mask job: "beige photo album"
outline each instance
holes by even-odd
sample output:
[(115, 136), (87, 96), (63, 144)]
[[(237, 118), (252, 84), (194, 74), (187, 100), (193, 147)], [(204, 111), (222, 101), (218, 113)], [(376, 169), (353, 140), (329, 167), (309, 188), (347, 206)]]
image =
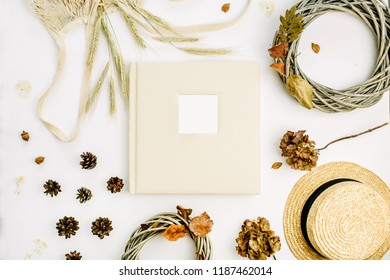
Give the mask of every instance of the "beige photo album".
[(260, 190), (260, 64), (256, 62), (216, 62), (131, 62), (130, 71), (129, 155), (129, 177), (130, 193), (135, 194), (258, 194)]

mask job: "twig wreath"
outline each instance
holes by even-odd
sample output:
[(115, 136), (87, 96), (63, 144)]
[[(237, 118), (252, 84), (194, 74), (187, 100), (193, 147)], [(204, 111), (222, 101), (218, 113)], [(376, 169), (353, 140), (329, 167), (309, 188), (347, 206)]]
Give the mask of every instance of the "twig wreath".
[[(384, 0), (374, 0), (370, 1), (360, 0), (349, 1), (341, 0), (303, 0), (286, 12), (285, 16), (280, 17), (281, 24), (273, 40), (273, 47), (268, 51), (275, 61), (271, 66), (279, 72), (282, 81), (286, 86), (288, 92), (298, 100), (301, 105), (309, 109), (313, 107), (325, 112), (344, 112), (359, 108), (369, 107), (377, 103), (385, 92), (390, 89), (390, 60), (389, 56), (390, 42), (390, 9)], [(356, 16), (364, 21), (376, 36), (378, 54), (373, 73), (368, 80), (360, 84), (341, 90), (333, 89), (317, 83), (309, 78), (300, 68), (297, 60), (300, 37), (305, 28), (318, 17), (329, 12), (345, 12)]]
[(157, 235), (162, 234), (168, 241), (175, 241), (188, 235), (193, 240), (196, 250), (196, 260), (210, 260), (212, 257), (212, 244), (210, 239), (207, 234), (210, 232), (213, 225), (213, 222), (206, 212), (193, 218), (189, 218), (193, 210), (177, 206), (178, 213), (163, 213), (152, 217), (139, 226), (131, 235), (129, 240), (126, 245), (124, 252), (121, 258), (123, 260), (135, 260), (139, 259), (141, 250), (145, 243)]

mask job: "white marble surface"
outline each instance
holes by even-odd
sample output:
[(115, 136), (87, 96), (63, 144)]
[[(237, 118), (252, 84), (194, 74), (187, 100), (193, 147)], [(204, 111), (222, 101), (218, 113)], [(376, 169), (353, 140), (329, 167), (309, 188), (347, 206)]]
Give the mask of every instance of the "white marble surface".
[[(214, 259), (241, 260), (235, 251), (235, 241), (243, 221), (261, 216), (268, 218), (274, 231), (281, 237), (282, 249), (277, 254), (278, 259), (294, 259), (284, 238), (282, 219), (285, 202), (294, 184), (304, 173), (290, 169), (285, 163), (279, 170), (271, 170), (272, 163), (282, 160), (278, 147), (280, 139), (286, 131), (304, 129), (321, 146), (336, 138), (356, 133), (389, 121), (389, 98), (388, 93), (376, 106), (347, 113), (329, 114), (304, 109), (287, 94), (277, 76), (268, 66), (272, 61), (267, 52), (279, 23), (279, 15), (296, 1), (275, 1), (275, 11), (269, 17), (262, 12), (258, 1), (254, 0), (247, 15), (236, 25), (228, 29), (200, 35), (202, 47), (231, 47), (234, 54), (222, 57), (197, 57), (184, 54), (169, 46), (147, 40), (150, 48), (144, 51), (136, 47), (119, 15), (114, 13), (111, 17), (126, 60), (257, 60), (262, 62), (261, 119), (262, 182), (260, 195), (248, 196), (174, 196), (132, 196), (125, 190), (117, 194), (112, 194), (106, 190), (106, 182), (112, 175), (128, 179), (128, 143), (127, 112), (119, 101), (116, 117), (110, 117), (107, 86), (103, 91), (93, 112), (88, 115), (79, 138), (71, 143), (62, 143), (52, 136), (37, 118), (37, 102), (53, 77), (56, 65), (57, 48), (52, 38), (23, 0), (0, 0), (0, 100), (1, 104), (0, 149), (1, 164), (0, 175), (0, 259), (23, 259), (35, 246), (33, 239), (43, 239), (49, 246), (32, 259), (63, 259), (65, 254), (72, 250), (79, 250), (85, 259), (119, 259), (130, 234), (140, 223), (157, 213), (175, 210), (177, 203), (194, 209), (195, 215), (207, 210), (216, 225), (210, 235), (214, 245)], [(319, 19), (302, 35), (300, 62), (304, 70), (314, 79), (334, 87), (343, 87), (363, 81), (370, 75), (375, 58), (375, 38), (360, 20), (341, 14), (332, 14)], [(49, 100), (45, 114), (67, 131), (71, 131), (75, 122), (81, 81), (84, 39), (84, 26), (79, 26), (70, 31), (67, 37), (68, 58), (63, 77)], [(387, 127), (358, 138), (338, 143), (321, 152), (319, 164), (335, 161), (351, 161), (369, 168), (389, 184), (390, 145), (390, 131)], [(189, 24), (225, 21), (237, 15), (246, 1), (231, 1), (231, 10), (225, 14), (219, 10), (224, 1), (188, 0), (178, 3), (167, 1), (144, 1), (150, 10), (176, 24)], [(191, 240), (184, 239), (174, 243), (165, 242), (161, 236), (148, 243), (141, 254), (143, 259), (190, 259), (194, 256)], [(55, 223), (65, 215), (74, 216), (81, 224), (76, 236), (66, 240), (56, 234)], [(101, 240), (90, 232), (91, 222), (100, 216), (112, 219), (114, 229), (108, 238)], [(89, 172), (79, 167), (80, 154), (86, 150), (98, 155), (99, 165)], [(45, 197), (42, 184), (49, 179), (58, 180), (64, 190), (55, 198)], [(77, 189), (82, 186), (90, 187), (94, 194), (93, 199), (82, 206), (75, 198)], [(32, 90), (28, 97), (22, 98), (15, 92), (15, 84), (24, 79), (31, 81)], [(106, 61), (106, 46), (102, 46), (96, 66), (101, 69)], [(16, 179), (20, 176), (25, 176), (20, 195), (15, 195)], [(310, 49), (311, 41), (321, 45), (321, 52), (316, 56)], [(23, 129), (31, 134), (30, 142), (23, 142), (19, 136)], [(34, 163), (34, 158), (41, 155), (46, 157), (45, 162), (39, 166)], [(390, 259), (389, 252), (384, 259)]]

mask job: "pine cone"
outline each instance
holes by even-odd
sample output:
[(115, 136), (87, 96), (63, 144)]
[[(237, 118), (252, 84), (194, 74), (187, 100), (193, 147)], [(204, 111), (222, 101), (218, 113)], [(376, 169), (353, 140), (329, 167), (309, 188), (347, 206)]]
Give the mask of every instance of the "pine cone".
[(121, 191), (124, 185), (123, 182), (123, 180), (117, 177), (111, 177), (107, 182), (107, 189), (112, 193), (116, 193)]
[(315, 141), (309, 140), (309, 136), (305, 134), (305, 130), (301, 130), (297, 132), (292, 132), (290, 131), (286, 132), (281, 140), (279, 148), (282, 150), (282, 156), (287, 158), (286, 163), (290, 165), (292, 169), (305, 170), (309, 171), (316, 166), (318, 158), (318, 151), (315, 147)]
[(78, 199), (80, 203), (84, 203), (91, 199), (93, 195), (92, 194), (91, 190), (84, 187), (77, 189), (77, 195), (76, 199)]
[(50, 195), (51, 197), (56, 196), (57, 196), (60, 191), (61, 193), (61, 187), (59, 183), (53, 180), (49, 179), (43, 186), (45, 190), (44, 192), (46, 195)]
[(66, 239), (71, 237), (71, 235), (75, 235), (77, 230), (79, 229), (79, 225), (78, 227), (79, 222), (73, 217), (68, 217), (64, 216), (64, 218), (59, 220), (56, 225), (56, 229), (58, 230), (58, 235), (61, 236), (65, 236), (65, 240)]
[(81, 257), (80, 252), (74, 251), (71, 252), (65, 255), (67, 261), (68, 260), (81, 260), (82, 256)]
[(99, 217), (99, 218), (95, 220), (92, 224), (91, 228), (93, 235), (97, 235), (100, 239), (102, 239), (106, 236), (109, 236), (109, 234), (113, 229), (112, 225), (111, 227), (112, 222), (107, 218), (105, 218)]
[(86, 152), (79, 156), (82, 158), (82, 161), (80, 161), (80, 165), (82, 166), (82, 169), (92, 169), (96, 167), (97, 163), (97, 157), (93, 154), (89, 152)]

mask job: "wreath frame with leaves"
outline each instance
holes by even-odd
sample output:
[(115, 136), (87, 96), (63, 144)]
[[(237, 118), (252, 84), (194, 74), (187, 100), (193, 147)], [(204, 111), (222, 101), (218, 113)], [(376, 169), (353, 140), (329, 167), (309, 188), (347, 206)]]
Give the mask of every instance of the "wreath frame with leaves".
[(164, 234), (169, 227), (173, 225), (177, 225), (184, 226), (188, 231), (190, 237), (193, 241), (195, 246), (195, 260), (208, 260), (212, 259), (212, 245), (211, 240), (208, 235), (202, 237), (195, 234), (191, 229), (190, 223), (191, 219), (189, 217), (192, 211), (191, 209), (185, 209), (178, 206), (178, 213), (169, 212), (156, 215), (150, 218), (138, 227), (131, 235), (125, 247), (124, 253), (121, 257), (122, 260), (138, 260), (142, 249), (146, 242), (158, 235)]
[[(360, 108), (370, 107), (378, 102), (386, 91), (390, 91), (390, 9), (387, 3), (383, 0), (364, 1), (360, 0), (351, 1), (339, 0), (303, 0), (286, 12), (285, 16), (280, 17), (281, 24), (273, 39), (273, 47), (269, 49), (270, 55), (275, 59), (271, 67), (277, 70), (282, 81), (291, 95), (303, 106), (309, 109), (315, 108), (328, 113), (345, 112)], [(298, 48), (301, 35), (305, 28), (317, 18), (322, 15), (331, 12), (342, 12), (354, 15), (362, 19), (376, 36), (378, 53), (374, 69), (369, 79), (360, 84), (341, 90), (333, 89), (318, 83), (308, 77), (300, 68), (297, 59), (299, 53)]]

